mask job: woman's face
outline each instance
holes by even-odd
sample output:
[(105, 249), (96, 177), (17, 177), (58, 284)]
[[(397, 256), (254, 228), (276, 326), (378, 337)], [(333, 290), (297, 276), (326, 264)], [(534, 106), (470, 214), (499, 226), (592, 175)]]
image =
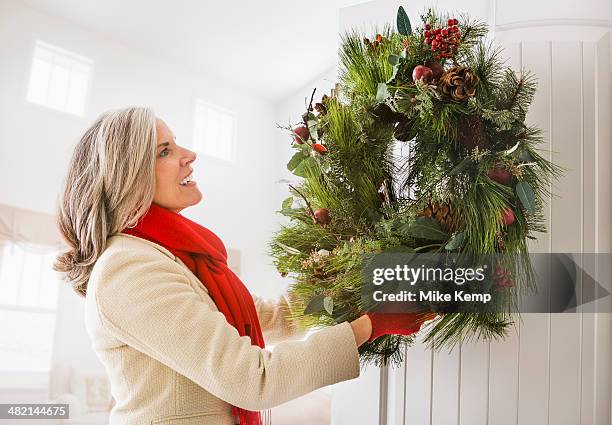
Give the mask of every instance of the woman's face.
[(185, 208), (196, 204), (203, 198), (195, 181), (191, 181), (186, 184), (180, 184), (188, 176), (192, 177), (193, 169), (190, 164), (197, 158), (195, 153), (176, 144), (174, 135), (162, 119), (156, 118), (157, 141), (156, 160), (156, 184), (153, 202), (160, 206), (177, 213)]

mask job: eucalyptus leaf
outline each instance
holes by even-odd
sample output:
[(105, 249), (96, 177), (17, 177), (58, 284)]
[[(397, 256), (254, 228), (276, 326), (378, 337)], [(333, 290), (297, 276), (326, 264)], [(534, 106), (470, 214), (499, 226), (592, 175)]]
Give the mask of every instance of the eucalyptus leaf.
[(528, 182), (522, 181), (517, 184), (515, 189), (516, 193), (520, 200), (525, 210), (532, 214), (535, 212), (535, 195), (532, 187)]
[(292, 171), (295, 175), (300, 177), (307, 178), (308, 176), (307, 171), (313, 172), (317, 170), (317, 165), (315, 159), (309, 156), (299, 163), (297, 167)]
[(411, 25), (410, 21), (406, 12), (402, 6), (400, 6), (397, 13), (397, 28), (399, 33), (405, 36), (411, 35), (412, 31)]
[(522, 150), (519, 156), (519, 161), (523, 162), (528, 163), (533, 161), (533, 159), (527, 150)]
[(386, 81), (386, 85), (387, 84), (391, 83), (395, 79), (399, 69), (400, 65), (396, 65), (395, 67), (394, 65), (392, 76)]
[(328, 296), (323, 299), (323, 305), (325, 310), (331, 315), (333, 312), (333, 299), (330, 297)]
[(309, 302), (304, 311), (304, 314), (308, 314), (319, 313), (323, 311), (324, 307), (323, 301), (325, 297), (325, 295), (321, 294), (314, 296)]
[(394, 66), (398, 65), (400, 61), (400, 56), (392, 54), (388, 56), (388, 63)]
[(432, 240), (433, 241), (443, 241), (448, 239), (448, 235), (444, 232), (437, 221), (430, 217), (417, 217), (413, 223), (409, 223), (402, 226), (401, 229), (406, 234), (415, 238)]
[(285, 199), (282, 204), (282, 209), (287, 209), (291, 208), (293, 201), (293, 197), (289, 197)]
[(299, 164), (304, 160), (307, 158), (302, 151), (297, 151), (292, 157), (289, 162), (288, 161), (287, 167), (289, 171), (294, 171)]
[(378, 86), (377, 90), (376, 99), (378, 102), (383, 102), (386, 97), (388, 92), (387, 89), (387, 85), (384, 83), (379, 83)]
[(465, 240), (466, 236), (465, 232), (461, 232), (453, 235), (451, 239), (447, 244), (445, 247), (446, 250), (450, 251), (458, 249), (463, 245)]
[(309, 123), (308, 127), (311, 139), (314, 140), (318, 140), (318, 133), (317, 131), (318, 127), (318, 123), (315, 121), (310, 121), (307, 123)]
[(317, 119), (316, 115), (312, 112), (308, 112), (307, 115), (307, 119), (310, 120), (315, 120)]

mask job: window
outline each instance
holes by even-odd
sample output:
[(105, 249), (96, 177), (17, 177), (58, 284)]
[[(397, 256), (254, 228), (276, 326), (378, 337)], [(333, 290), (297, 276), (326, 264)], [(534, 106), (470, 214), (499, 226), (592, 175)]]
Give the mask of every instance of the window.
[(234, 115), (231, 111), (222, 108), (197, 99), (195, 108), (193, 144), (193, 149), (197, 152), (223, 160), (233, 162), (235, 159), (235, 147), (236, 121)]
[(56, 272), (52, 270), (52, 263), (58, 252), (55, 248), (4, 241), (0, 246), (0, 372), (14, 373), (19, 371), (38, 372), (48, 372), (50, 368), (55, 325), (58, 291), (60, 281)]
[(81, 116), (83, 115), (92, 64), (92, 60), (37, 40), (34, 52), (27, 95), (27, 101), (65, 112)]

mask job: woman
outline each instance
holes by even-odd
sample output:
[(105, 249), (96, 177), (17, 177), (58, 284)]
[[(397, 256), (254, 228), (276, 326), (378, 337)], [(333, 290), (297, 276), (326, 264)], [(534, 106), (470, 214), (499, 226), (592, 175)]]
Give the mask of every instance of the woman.
[[(358, 346), (387, 333), (409, 334), (416, 332), (427, 317), (416, 318), (409, 314), (365, 314), (350, 323), (346, 322), (320, 330), (303, 341), (281, 341), (272, 352), (265, 349), (264, 333), (268, 342), (300, 335), (287, 320), (287, 297), (274, 304), (251, 295), (238, 277), (227, 268), (226, 250), (221, 240), (211, 231), (181, 215), (180, 211), (199, 202), (203, 198), (196, 183), (190, 180), (195, 153), (178, 145), (170, 129), (147, 108), (132, 107), (105, 113), (85, 132), (75, 149), (70, 165), (58, 218), (60, 230), (70, 249), (58, 258), (54, 269), (64, 272), (78, 294), (86, 298), (86, 324), (94, 349), (107, 371), (116, 403), (110, 415), (110, 424), (261, 424), (261, 412), (324, 386), (358, 377), (360, 373)], [(263, 421), (269, 423), (269, 412), (264, 412)]]

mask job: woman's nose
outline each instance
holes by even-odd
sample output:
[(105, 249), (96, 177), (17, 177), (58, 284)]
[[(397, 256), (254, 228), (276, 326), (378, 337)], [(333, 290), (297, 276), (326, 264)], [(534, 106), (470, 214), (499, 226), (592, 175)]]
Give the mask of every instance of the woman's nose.
[(195, 160), (197, 156), (196, 153), (190, 150), (186, 150), (186, 152), (182, 160), (182, 166), (185, 166), (191, 163)]

